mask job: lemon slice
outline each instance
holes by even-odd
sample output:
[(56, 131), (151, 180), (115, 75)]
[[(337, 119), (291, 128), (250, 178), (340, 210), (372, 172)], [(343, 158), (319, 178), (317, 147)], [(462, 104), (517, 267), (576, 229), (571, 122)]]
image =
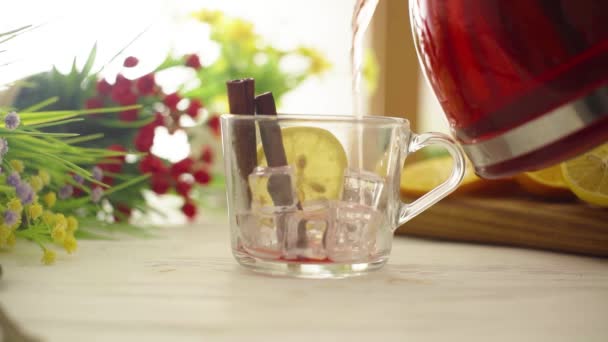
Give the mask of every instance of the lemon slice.
[(562, 171), (560, 165), (556, 165), (554, 166), (537, 171), (523, 173), (515, 177), (516, 181), (527, 191), (534, 194), (546, 197), (552, 197), (557, 198), (573, 196), (562, 175)]
[(566, 183), (576, 196), (585, 201), (598, 206), (608, 207), (608, 144), (604, 144), (596, 148), (573, 159), (561, 164), (562, 173)]
[[(405, 196), (413, 196), (417, 197), (426, 193), (433, 189), (445, 181), (450, 176), (453, 166), (452, 158), (449, 156), (445, 156), (419, 161), (410, 165), (406, 165), (401, 176), (401, 193)], [(462, 193), (476, 189), (485, 182), (475, 174), (471, 163), (466, 162), (465, 175), (462, 182), (459, 187), (455, 192)]]
[[(333, 134), (326, 130), (314, 127), (289, 127), (281, 130), (287, 163), (294, 168), (296, 179), (295, 183), (298, 200), (302, 202), (316, 200), (332, 200), (338, 198), (342, 187), (344, 171), (347, 166), (347, 156), (340, 142)], [(265, 184), (252, 185), (252, 193), (260, 203), (271, 205), (272, 201)], [(261, 144), (257, 150), (257, 158), (259, 166), (267, 166), (267, 161)]]

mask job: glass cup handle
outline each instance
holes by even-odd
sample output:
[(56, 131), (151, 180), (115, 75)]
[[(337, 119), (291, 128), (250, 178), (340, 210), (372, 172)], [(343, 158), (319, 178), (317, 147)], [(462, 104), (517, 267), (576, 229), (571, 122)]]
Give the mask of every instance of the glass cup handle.
[(448, 179), (438, 186), (411, 203), (402, 203), (398, 226), (400, 226), (416, 216), (455, 190), (461, 182), (465, 173), (465, 159), (462, 152), (453, 139), (446, 135), (441, 133), (430, 133), (418, 134), (412, 133), (408, 150), (409, 153), (413, 153), (425, 147), (432, 145), (439, 145), (445, 148), (453, 158), (453, 169)]

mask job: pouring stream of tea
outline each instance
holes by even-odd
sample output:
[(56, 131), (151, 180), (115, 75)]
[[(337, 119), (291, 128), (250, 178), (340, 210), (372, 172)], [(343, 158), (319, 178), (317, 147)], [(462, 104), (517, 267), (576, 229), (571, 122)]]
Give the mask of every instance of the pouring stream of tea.
[(354, 10), (352, 20), (352, 36), (350, 56), (351, 60), (352, 85), (353, 101), (353, 107), (355, 115), (359, 116), (363, 115), (360, 103), (361, 97), (361, 88), (364, 48), (364, 37), (379, 1), (380, 0), (357, 0)]
[[(357, 118), (363, 117), (363, 111), (361, 104), (362, 95), (361, 88), (364, 48), (364, 37), (379, 1), (380, 0), (357, 0), (354, 10), (352, 20), (352, 36), (350, 56), (351, 60), (353, 111)], [(363, 169), (363, 136), (364, 134), (362, 126), (358, 126), (355, 136), (355, 140), (353, 147), (358, 151), (354, 151), (353, 156), (357, 156), (357, 162), (355, 163), (359, 169)]]

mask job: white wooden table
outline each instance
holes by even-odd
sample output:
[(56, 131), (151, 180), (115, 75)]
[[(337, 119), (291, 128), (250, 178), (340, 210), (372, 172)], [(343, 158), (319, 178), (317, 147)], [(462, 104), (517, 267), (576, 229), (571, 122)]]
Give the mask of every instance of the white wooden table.
[(0, 302), (4, 310), (26, 331), (46, 341), (363, 341), (608, 341), (608, 260), (515, 249), (396, 238), (390, 263), (383, 270), (361, 277), (342, 280), (305, 280), (267, 277), (253, 274), (237, 265), (230, 254), (227, 224), (222, 216), (197, 225), (161, 229), (159, 238), (82, 242), (77, 255), (60, 257), (53, 267), (39, 265), (39, 251), (34, 248), (0, 254), (4, 274), (0, 282)]

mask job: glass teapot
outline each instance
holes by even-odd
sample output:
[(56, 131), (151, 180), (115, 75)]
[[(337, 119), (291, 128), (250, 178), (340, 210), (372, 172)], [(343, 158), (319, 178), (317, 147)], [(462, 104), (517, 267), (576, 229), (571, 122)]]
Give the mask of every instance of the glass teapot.
[(453, 132), (475, 167), (477, 173), (484, 178), (497, 178), (544, 167), (564, 160), (608, 140), (608, 0), (410, 0), (411, 25), (421, 66), (443, 109)]

